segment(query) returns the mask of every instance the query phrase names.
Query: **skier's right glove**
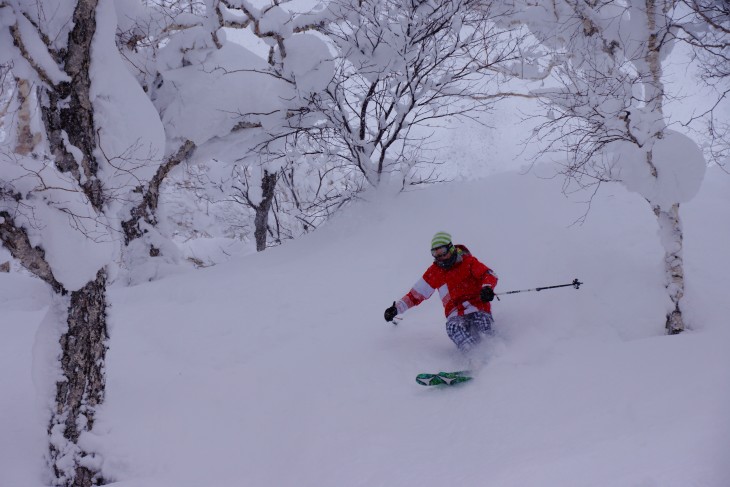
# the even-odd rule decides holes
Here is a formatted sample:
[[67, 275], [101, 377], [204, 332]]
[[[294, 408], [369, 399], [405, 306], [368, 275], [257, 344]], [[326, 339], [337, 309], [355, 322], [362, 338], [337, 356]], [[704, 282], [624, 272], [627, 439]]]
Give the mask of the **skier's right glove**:
[[385, 320], [389, 322], [393, 321], [393, 320], [398, 313], [398, 311], [395, 305], [395, 301], [394, 301], [392, 306], [389, 307], [385, 310], [384, 315]]

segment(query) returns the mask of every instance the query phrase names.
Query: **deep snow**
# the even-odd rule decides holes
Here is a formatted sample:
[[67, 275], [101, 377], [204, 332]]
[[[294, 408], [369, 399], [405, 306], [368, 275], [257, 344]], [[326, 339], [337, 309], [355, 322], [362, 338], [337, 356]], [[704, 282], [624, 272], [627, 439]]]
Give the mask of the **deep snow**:
[[[643, 199], [618, 185], [608, 186], [594, 199], [584, 225], [572, 224], [587, 211], [579, 193], [568, 199], [560, 191], [562, 180], [539, 178], [541, 168], [527, 175], [509, 172], [468, 183], [454, 183], [394, 196], [374, 193], [314, 234], [260, 254], [237, 257], [220, 266], [173, 275], [147, 284], [112, 288], [107, 400], [85, 445], [102, 454], [104, 473], [120, 487], [332, 486], [394, 486], [727, 487], [730, 483], [730, 357], [726, 277], [730, 268], [730, 176], [710, 169], [698, 197], [683, 206], [689, 332], [671, 338], [662, 334], [667, 299], [663, 294], [661, 252], [654, 217]], [[443, 313], [437, 297], [408, 312], [396, 327], [383, 321], [382, 310], [404, 294], [430, 263], [428, 247], [432, 233], [445, 229], [500, 275], [497, 292], [583, 280], [584, 287], [505, 296], [493, 306], [498, 336], [481, 350], [483, 365], [474, 381], [448, 390], [420, 387], [413, 379], [418, 372], [458, 368], [463, 362], [444, 332]], [[39, 367], [44, 352], [42, 319], [49, 301], [44, 287], [36, 280], [15, 274], [0, 274], [1, 343], [0, 348], [0, 487], [44, 486], [45, 419], [43, 405], [47, 391], [33, 390], [47, 381]]]

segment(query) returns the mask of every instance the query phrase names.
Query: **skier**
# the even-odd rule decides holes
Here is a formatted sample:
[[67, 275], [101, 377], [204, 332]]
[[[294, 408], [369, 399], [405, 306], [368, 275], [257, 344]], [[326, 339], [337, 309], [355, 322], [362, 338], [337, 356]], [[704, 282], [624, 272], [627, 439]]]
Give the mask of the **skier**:
[[493, 290], [497, 283], [498, 279], [495, 273], [471, 254], [464, 245], [453, 245], [450, 233], [439, 232], [434, 235], [431, 244], [431, 253], [434, 258], [434, 262], [406, 295], [384, 311], [384, 319], [389, 322], [398, 315], [428, 299], [438, 288], [446, 316], [446, 330], [449, 337], [462, 352], [467, 352], [481, 341], [483, 335], [490, 335], [493, 319], [491, 312], [491, 302], [495, 296]]

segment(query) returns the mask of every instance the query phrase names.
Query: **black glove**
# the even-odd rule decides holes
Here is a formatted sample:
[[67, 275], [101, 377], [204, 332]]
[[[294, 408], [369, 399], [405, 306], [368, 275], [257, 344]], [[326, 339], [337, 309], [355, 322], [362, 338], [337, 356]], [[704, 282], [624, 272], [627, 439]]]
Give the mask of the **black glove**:
[[480, 295], [480, 299], [484, 302], [490, 302], [494, 299], [495, 295], [494, 292], [491, 287], [487, 286], [486, 286], [481, 289]]
[[398, 314], [398, 311], [395, 305], [395, 301], [394, 301], [392, 306], [389, 307], [385, 310], [384, 315], [385, 320], [389, 322], [393, 321], [394, 317]]

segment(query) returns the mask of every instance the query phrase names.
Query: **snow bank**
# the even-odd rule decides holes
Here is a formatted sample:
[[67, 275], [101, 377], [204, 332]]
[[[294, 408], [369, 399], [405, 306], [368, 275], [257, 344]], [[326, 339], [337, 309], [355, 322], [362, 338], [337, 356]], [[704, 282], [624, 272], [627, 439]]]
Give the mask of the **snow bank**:
[[[516, 487], [544, 485], [567, 487], [688, 486], [726, 487], [730, 476], [723, 454], [730, 450], [728, 329], [725, 325], [730, 309], [722, 284], [729, 266], [730, 226], [717, 224], [727, 220], [730, 179], [713, 171], [696, 198], [684, 206], [688, 312], [696, 328], [676, 337], [663, 336], [665, 293], [655, 218], [642, 198], [615, 183], [595, 197], [584, 225], [571, 225], [587, 208], [561, 195], [561, 181], [505, 173], [478, 182], [447, 185], [356, 205], [325, 227], [294, 242], [209, 268], [110, 292], [111, 347], [108, 353], [108, 399], [98, 415], [91, 446], [101, 454], [103, 474], [121, 487], [198, 487], [202, 485], [289, 485], [320, 487], [391, 485]], [[382, 321], [383, 309], [404, 293], [430, 263], [429, 244], [433, 231], [445, 229], [499, 274], [498, 292], [582, 279], [584, 287], [505, 296], [493, 305], [498, 337], [486, 345], [475, 381], [451, 390], [424, 389], [413, 381], [418, 372], [457, 367], [464, 364], [445, 334], [441, 305], [435, 298], [408, 312], [397, 327]], [[14, 415], [1, 417], [0, 474], [25, 486], [42, 486], [38, 457], [44, 449], [43, 428], [35, 429], [27, 382], [14, 366], [0, 367], [0, 387], [18, 399], [6, 403]], [[0, 363], [31, 347], [33, 326], [41, 317], [15, 314], [27, 321], [1, 325], [7, 339], [0, 343]]]
[[[562, 197], [559, 182], [503, 173], [482, 182], [438, 187], [356, 206], [324, 228], [293, 243], [198, 272], [113, 292], [115, 325], [109, 357], [109, 398], [98, 424], [103, 434], [104, 472], [125, 487], [243, 483], [253, 485], [343, 486], [402, 485], [524, 486], [528, 485], [597, 486], [652, 485], [684, 487], [693, 483], [722, 487], [730, 477], [720, 454], [730, 437], [725, 413], [730, 401], [725, 385], [730, 380], [722, 304], [717, 290], [701, 306], [710, 306], [703, 331], [664, 337], [664, 293], [660, 243], [656, 240], [655, 219], [643, 200], [616, 184], [594, 200], [585, 225], [570, 225], [586, 208]], [[419, 371], [449, 369], [463, 364], [445, 334], [441, 307], [436, 298], [407, 313], [397, 327], [383, 322], [382, 310], [409, 288], [430, 262], [428, 247], [434, 230], [446, 229], [500, 274], [498, 291], [569, 282], [577, 276], [586, 283], [581, 290], [567, 289], [507, 296], [493, 305], [499, 339], [487, 348], [486, 364], [475, 381], [460, 389], [444, 391], [423, 389], [412, 380]], [[699, 281], [724, 258], [687, 247], [687, 266], [699, 269], [692, 280]], [[691, 213], [697, 232], [730, 245], [730, 229], [718, 230]]]

